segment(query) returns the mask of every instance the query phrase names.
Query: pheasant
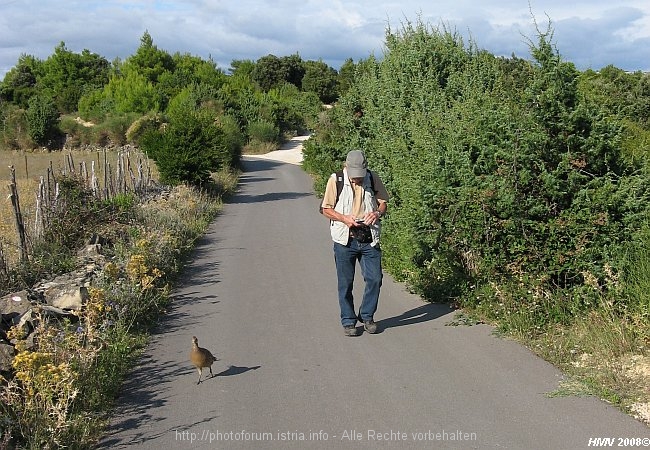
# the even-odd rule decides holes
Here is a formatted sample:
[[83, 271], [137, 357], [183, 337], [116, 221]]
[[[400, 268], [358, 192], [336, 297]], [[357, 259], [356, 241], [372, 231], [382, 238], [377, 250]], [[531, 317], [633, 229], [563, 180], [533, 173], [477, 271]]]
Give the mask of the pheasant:
[[193, 345], [190, 354], [190, 360], [197, 369], [199, 373], [199, 377], [197, 382], [197, 386], [201, 381], [202, 369], [208, 367], [212, 378], [214, 376], [212, 372], [211, 366], [213, 362], [217, 360], [210, 351], [204, 348], [199, 347], [197, 337], [193, 335], [192, 339]]

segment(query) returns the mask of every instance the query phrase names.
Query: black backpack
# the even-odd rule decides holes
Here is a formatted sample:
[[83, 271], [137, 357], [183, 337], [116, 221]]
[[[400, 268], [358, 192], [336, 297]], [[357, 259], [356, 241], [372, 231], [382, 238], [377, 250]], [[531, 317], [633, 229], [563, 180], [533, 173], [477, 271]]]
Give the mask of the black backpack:
[[[335, 206], [337, 204], [344, 184], [344, 176], [343, 171], [338, 171], [335, 173], [336, 177], [336, 183], [337, 193], [336, 197]], [[377, 192], [375, 188], [375, 177], [373, 171], [367, 171], [370, 173], [371, 183], [371, 188], [376, 195]], [[319, 211], [322, 215], [323, 211], [322, 204], [322, 199], [319, 207]]]

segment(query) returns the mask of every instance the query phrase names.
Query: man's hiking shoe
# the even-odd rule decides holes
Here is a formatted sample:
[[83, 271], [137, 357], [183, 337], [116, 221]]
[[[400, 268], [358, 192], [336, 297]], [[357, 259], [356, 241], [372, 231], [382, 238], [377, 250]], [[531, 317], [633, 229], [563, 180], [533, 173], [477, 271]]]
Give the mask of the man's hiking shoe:
[[377, 333], [377, 324], [371, 319], [372, 320], [364, 321], [364, 328], [366, 332], [370, 334], [374, 334]]
[[358, 336], [359, 334], [358, 330], [357, 330], [356, 326], [352, 325], [350, 325], [344, 327], [344, 334], [347, 336]]

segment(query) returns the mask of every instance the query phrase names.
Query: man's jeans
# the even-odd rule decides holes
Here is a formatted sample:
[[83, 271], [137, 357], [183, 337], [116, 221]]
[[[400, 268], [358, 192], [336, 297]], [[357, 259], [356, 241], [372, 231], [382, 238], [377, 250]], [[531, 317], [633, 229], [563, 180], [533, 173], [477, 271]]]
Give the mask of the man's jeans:
[[[349, 245], [345, 246], [334, 242], [334, 252], [338, 283], [338, 295], [342, 326], [356, 325], [358, 318], [362, 321], [372, 320], [376, 311], [382, 282], [381, 250], [370, 245], [370, 243], [363, 244], [352, 238]], [[353, 297], [353, 285], [357, 260], [359, 261], [365, 283], [365, 287], [359, 315], [355, 313]]]

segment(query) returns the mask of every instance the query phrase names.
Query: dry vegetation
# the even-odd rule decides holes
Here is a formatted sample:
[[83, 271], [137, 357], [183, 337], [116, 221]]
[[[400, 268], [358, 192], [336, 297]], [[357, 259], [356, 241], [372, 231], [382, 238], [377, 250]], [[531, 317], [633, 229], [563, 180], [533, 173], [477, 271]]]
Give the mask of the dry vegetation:
[[[50, 168], [57, 174], [66, 169], [66, 157], [71, 155], [76, 167], [83, 163], [89, 168], [93, 163], [101, 181], [104, 170], [104, 150], [66, 150], [49, 152], [45, 151], [24, 152], [8, 151], [0, 151], [0, 191], [2, 200], [0, 204], [0, 243], [10, 266], [17, 261], [19, 256], [18, 243], [18, 236], [15, 223], [15, 217], [11, 201], [9, 197], [10, 192], [9, 188], [11, 177], [10, 167], [14, 166], [21, 210], [28, 233], [34, 226], [36, 199], [36, 195], [41, 177], [45, 177]], [[114, 169], [118, 156], [118, 152], [110, 149], [106, 154], [106, 160]], [[152, 169], [156, 166], [151, 163]]]
[[[128, 202], [123, 195], [112, 199], [124, 215], [114, 215], [111, 208], [95, 209], [94, 202], [82, 197], [60, 197], [77, 200], [64, 205], [87, 219], [87, 212], [93, 212], [91, 228], [99, 225], [117, 240], [105, 250], [110, 257], [93, 280], [84, 308], [76, 313], [76, 319], [56, 320], [35, 311], [35, 328], [31, 331], [19, 324], [7, 330], [7, 337], [13, 342], [16, 353], [12, 362], [12, 376], [0, 379], [0, 448], [94, 448], [102, 434], [121, 383], [146, 343], [148, 332], [168, 306], [170, 288], [194, 243], [203, 234], [222, 206], [222, 195], [232, 192], [237, 184], [238, 173], [225, 170], [212, 176], [214, 190], [207, 192], [181, 185], [164, 191], [164, 195], [147, 196], [145, 202]], [[59, 225], [62, 234], [76, 227], [66, 221]], [[60, 183], [62, 192], [73, 191], [79, 186]]]

